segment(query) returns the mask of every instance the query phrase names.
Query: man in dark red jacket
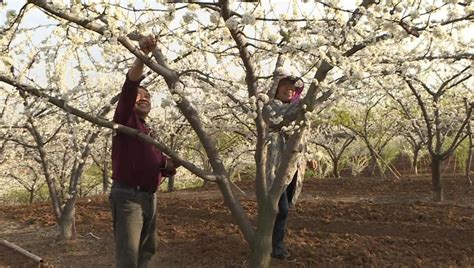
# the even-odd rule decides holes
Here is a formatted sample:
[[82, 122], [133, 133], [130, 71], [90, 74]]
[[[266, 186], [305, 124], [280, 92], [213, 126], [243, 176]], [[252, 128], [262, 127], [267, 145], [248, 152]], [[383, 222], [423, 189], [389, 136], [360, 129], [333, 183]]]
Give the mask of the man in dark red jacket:
[[[146, 267], [149, 261], [156, 251], [156, 198], [155, 193], [161, 182], [163, 176], [168, 176], [176, 174], [176, 165], [157, 148], [134, 137], [118, 133], [113, 137], [112, 146], [112, 156], [113, 182], [110, 197], [114, 228], [116, 263], [116, 267]], [[152, 135], [151, 130], [145, 122], [147, 116], [151, 108], [151, 98], [149, 93], [145, 88], [140, 86], [144, 64], [138, 57], [127, 75], [114, 116], [114, 122], [120, 124], [137, 129], [142, 133]], [[152, 36], [144, 36], [139, 42], [140, 48], [146, 55], [156, 48], [156, 39]]]

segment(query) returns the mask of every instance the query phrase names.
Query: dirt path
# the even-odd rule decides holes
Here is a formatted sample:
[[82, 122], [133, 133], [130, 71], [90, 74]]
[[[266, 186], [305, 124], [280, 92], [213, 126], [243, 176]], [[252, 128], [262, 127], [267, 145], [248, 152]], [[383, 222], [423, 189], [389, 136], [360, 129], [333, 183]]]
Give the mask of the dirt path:
[[[0, 240], [5, 240], [19, 247], [18, 243], [22, 243], [22, 241], [33, 240], [39, 240], [37, 229], [37, 227], [29, 226], [23, 223], [9, 219], [5, 218], [5, 215], [0, 215]], [[36, 262], [32, 260], [4, 245], [0, 244], [0, 267], [5, 267], [11, 265], [11, 261], [14, 260], [14, 265], [17, 266], [28, 267], [35, 266]], [[39, 229], [45, 229], [44, 227]]]
[[[461, 179], [446, 180], [446, 202], [436, 204], [429, 201], [431, 187], [429, 179], [409, 179], [396, 182], [370, 179], [336, 180], [307, 180], [300, 202], [291, 211], [288, 225], [287, 244], [298, 262], [293, 263], [273, 262], [272, 267], [368, 266], [447, 267], [474, 267], [474, 197], [465, 193]], [[159, 246], [151, 267], [247, 267], [249, 251], [227, 208], [223, 204], [220, 192], [214, 186], [204, 189], [159, 194], [158, 227]], [[49, 204], [36, 204], [32, 206], [0, 207], [0, 237], [9, 240], [42, 257], [55, 266], [92, 267], [110, 267], [113, 263], [113, 244], [110, 214], [106, 196], [97, 196], [79, 201], [77, 208], [77, 222], [79, 237], [74, 241], [63, 242], [58, 239]], [[251, 216], [255, 215], [256, 205], [253, 200], [253, 183], [242, 183], [238, 185], [248, 193], [241, 203]], [[11, 261], [12, 257], [0, 248], [0, 259]]]

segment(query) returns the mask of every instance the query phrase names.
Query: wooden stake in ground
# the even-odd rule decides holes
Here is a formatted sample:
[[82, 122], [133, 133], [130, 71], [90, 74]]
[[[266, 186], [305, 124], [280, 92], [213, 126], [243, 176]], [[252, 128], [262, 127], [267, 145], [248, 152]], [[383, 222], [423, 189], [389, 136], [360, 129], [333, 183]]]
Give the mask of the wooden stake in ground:
[[29, 258], [38, 263], [38, 264], [43, 263], [43, 259], [40, 257], [31, 253], [32, 252], [27, 251], [24, 249], [7, 241], [2, 239], [1, 241], [0, 239], [0, 244], [1, 244]]

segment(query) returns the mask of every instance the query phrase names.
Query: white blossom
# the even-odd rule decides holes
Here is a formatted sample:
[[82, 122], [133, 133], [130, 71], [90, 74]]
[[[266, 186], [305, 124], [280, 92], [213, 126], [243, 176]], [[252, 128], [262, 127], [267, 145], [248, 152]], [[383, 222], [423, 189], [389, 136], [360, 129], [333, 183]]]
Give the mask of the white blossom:
[[417, 70], [414, 68], [408, 68], [406, 71], [406, 75], [411, 78], [415, 77], [417, 73]]
[[417, 19], [420, 15], [420, 13], [418, 9], [414, 9], [410, 12], [410, 16], [413, 18], [411, 19]]
[[234, 17], [229, 18], [226, 22], [226, 25], [229, 29], [234, 30], [236, 30], [237, 29], [239, 24], [238, 20]]
[[10, 22], [16, 18], [17, 14], [15, 10], [8, 10], [6, 13], [6, 17], [8, 22]]
[[474, 12], [474, 2], [471, 2], [469, 5], [465, 6], [465, 12], [469, 14], [470, 13]]
[[436, 7], [433, 5], [431, 4], [426, 6], [426, 10], [427, 12], [431, 12], [431, 11], [435, 10]]
[[162, 98], [161, 106], [162, 108], [166, 108], [172, 105], [173, 104], [172, 100], [168, 99], [169, 98], [164, 98], [163, 100]]
[[0, 57], [0, 61], [3, 62], [4, 65], [9, 68], [9, 67], [13, 66], [13, 61], [10, 56], [6, 53], [3, 53]]
[[182, 99], [180, 95], [176, 94], [172, 94], [172, 98], [174, 102], [175, 101], [177, 103], [181, 102]]
[[255, 25], [256, 20], [254, 16], [253, 15], [249, 13], [246, 13], [242, 15], [241, 23], [245, 25]]
[[255, 96], [251, 96], [249, 99], [249, 103], [251, 104], [255, 104], [256, 102], [256, 97]]
[[184, 87], [183, 85], [179, 83], [180, 84], [178, 84], [171, 90], [172, 94], [184, 95], [185, 91], [184, 92]]
[[302, 80], [297, 80], [295, 83], [295, 87], [299, 88], [302, 87], [303, 87], [303, 83]]
[[268, 39], [269, 41], [274, 43], [278, 40], [279, 36], [275, 34], [270, 34], [268, 37]]
[[194, 12], [196, 11], [201, 7], [197, 4], [192, 3], [194, 4], [189, 4], [187, 7], [188, 10]]
[[218, 12], [212, 12], [210, 15], [210, 21], [215, 24], [217, 24], [219, 21], [221, 17], [220, 13]]
[[283, 119], [284, 121], [283, 116], [278, 116], [280, 117], [273, 117], [269, 120], [274, 124], [277, 125], [283, 121]]
[[260, 93], [258, 96], [259, 99], [264, 103], [268, 103], [269, 99], [268, 95], [266, 94]]
[[357, 71], [353, 71], [352, 77], [357, 80], [362, 80], [364, 76], [362, 71], [356, 70]]
[[435, 26], [432, 31], [434, 37], [441, 39], [443, 39], [446, 34], [445, 29], [444, 31], [443, 27], [439, 26]]
[[173, 12], [168, 12], [165, 17], [167, 21], [173, 21], [175, 18], [175, 13]]
[[186, 12], [183, 16], [182, 18], [184, 23], [188, 24], [194, 20], [194, 18], [195, 14], [191, 12]]
[[106, 30], [103, 32], [103, 36], [108, 39], [111, 37], [112, 37], [112, 32], [110, 30]]

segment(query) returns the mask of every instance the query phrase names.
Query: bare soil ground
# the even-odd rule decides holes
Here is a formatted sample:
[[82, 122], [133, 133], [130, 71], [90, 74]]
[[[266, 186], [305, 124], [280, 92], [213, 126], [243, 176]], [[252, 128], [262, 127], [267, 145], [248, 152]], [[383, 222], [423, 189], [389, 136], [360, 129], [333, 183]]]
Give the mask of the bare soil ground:
[[[474, 192], [466, 193], [465, 183], [462, 178], [451, 177], [445, 180], [445, 202], [431, 203], [431, 183], [429, 178], [407, 178], [397, 181], [364, 178], [307, 180], [299, 203], [290, 212], [288, 227], [287, 244], [297, 261], [290, 263], [272, 260], [272, 267], [354, 267], [474, 267]], [[179, 191], [171, 193], [159, 193], [158, 229], [159, 247], [153, 261], [153, 267], [244, 267], [248, 265], [249, 250], [222, 199], [217, 187], [211, 186], [202, 189]], [[10, 241], [43, 258], [48, 265], [66, 267], [112, 267], [114, 257], [111, 219], [107, 196], [94, 196], [79, 200], [76, 211], [78, 237], [73, 241], [62, 241], [58, 239], [50, 204], [35, 204], [31, 206], [0, 206], [0, 238]], [[21, 255], [16, 255], [4, 247], [0, 247], [0, 266], [30, 266]], [[250, 215], [254, 215], [256, 210], [252, 182], [242, 182], [238, 185], [248, 194], [242, 198], [243, 205]]]

